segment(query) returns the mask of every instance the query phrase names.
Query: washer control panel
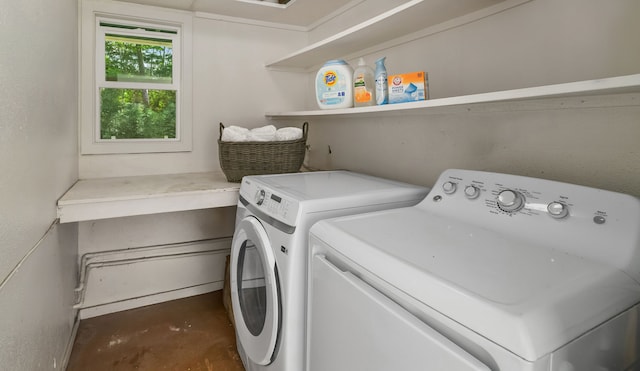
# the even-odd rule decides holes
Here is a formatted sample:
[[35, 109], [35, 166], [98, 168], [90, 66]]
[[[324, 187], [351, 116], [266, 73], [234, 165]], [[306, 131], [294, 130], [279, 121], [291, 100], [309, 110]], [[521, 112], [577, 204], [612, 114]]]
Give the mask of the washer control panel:
[[576, 217], [586, 220], [593, 226], [607, 225], [612, 220], [628, 219], [632, 222], [636, 217], [636, 229], [640, 224], [640, 217], [636, 214], [639, 201], [638, 197], [578, 185], [522, 176], [476, 171], [451, 169], [442, 173], [430, 194], [421, 205], [430, 208], [441, 209], [446, 206], [446, 212], [458, 215], [474, 215], [478, 217], [489, 214], [511, 218], [523, 218], [532, 224], [535, 217], [543, 217], [554, 222], [565, 222]]
[[[546, 214], [552, 218], [558, 220], [570, 217], [571, 210], [574, 205], [570, 188], [568, 184], [561, 187], [561, 183], [537, 179], [534, 185], [525, 177], [511, 176], [503, 174], [497, 174], [487, 177], [490, 173], [476, 172], [473, 174], [463, 174], [457, 173], [448, 175], [445, 179], [441, 179], [442, 185], [434, 187], [435, 190], [440, 189], [443, 196], [437, 199], [441, 200], [450, 197], [456, 197], [460, 192], [465, 199], [470, 201], [479, 200], [490, 213], [512, 215], [516, 214], [531, 215]], [[597, 213], [600, 221], [606, 220], [601, 213]], [[507, 176], [508, 181], [495, 178], [499, 175], [501, 179]]]
[[572, 184], [542, 179], [505, 174], [465, 170], [451, 169], [443, 172], [426, 198], [415, 207], [435, 217], [455, 229], [459, 238], [471, 239], [479, 244], [487, 242], [478, 236], [492, 235], [503, 243], [522, 244], [576, 255], [622, 269], [640, 282], [640, 199], [634, 196]]

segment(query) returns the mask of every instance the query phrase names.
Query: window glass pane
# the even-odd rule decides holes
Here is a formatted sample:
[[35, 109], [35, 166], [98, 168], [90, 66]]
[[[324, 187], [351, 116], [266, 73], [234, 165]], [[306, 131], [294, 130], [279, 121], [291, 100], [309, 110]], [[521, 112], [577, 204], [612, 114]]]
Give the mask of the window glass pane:
[[172, 83], [173, 49], [172, 40], [168, 39], [142, 37], [129, 35], [105, 34], [105, 80], [111, 81], [158, 83]]
[[101, 102], [100, 139], [160, 139], [165, 138], [176, 139], [176, 90], [126, 89], [101, 88], [100, 93]]

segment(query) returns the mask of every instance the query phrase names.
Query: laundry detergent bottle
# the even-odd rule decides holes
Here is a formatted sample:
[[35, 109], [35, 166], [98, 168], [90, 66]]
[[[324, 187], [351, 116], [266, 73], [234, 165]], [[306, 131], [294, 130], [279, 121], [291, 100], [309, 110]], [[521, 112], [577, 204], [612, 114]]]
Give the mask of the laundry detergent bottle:
[[353, 107], [353, 69], [343, 60], [332, 60], [325, 63], [316, 76], [316, 97], [318, 105], [321, 109], [327, 109], [348, 108]]
[[376, 103], [377, 105], [388, 104], [389, 91], [388, 90], [388, 78], [386, 68], [384, 64], [386, 57], [382, 57], [376, 61], [375, 79], [375, 83], [376, 89], [375, 88]]
[[376, 104], [375, 93], [374, 72], [372, 68], [366, 65], [364, 59], [360, 57], [358, 65], [354, 72], [353, 79], [354, 89], [353, 93], [354, 99], [354, 106], [356, 107], [371, 106]]

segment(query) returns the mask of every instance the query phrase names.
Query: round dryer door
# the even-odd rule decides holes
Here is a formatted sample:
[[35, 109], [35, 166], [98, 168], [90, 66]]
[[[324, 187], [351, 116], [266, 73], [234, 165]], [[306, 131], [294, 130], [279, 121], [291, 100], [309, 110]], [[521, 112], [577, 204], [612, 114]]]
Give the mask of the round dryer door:
[[240, 221], [234, 234], [231, 251], [230, 280], [232, 304], [236, 323], [236, 329], [240, 343], [250, 359], [258, 365], [267, 365], [271, 363], [277, 341], [280, 315], [279, 311], [280, 301], [274, 253], [264, 227], [255, 217], [249, 216]]

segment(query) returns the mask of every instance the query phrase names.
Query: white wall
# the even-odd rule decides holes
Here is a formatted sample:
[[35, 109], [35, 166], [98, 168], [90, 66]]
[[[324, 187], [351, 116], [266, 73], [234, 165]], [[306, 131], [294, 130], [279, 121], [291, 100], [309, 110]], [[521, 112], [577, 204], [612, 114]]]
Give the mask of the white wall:
[[157, 214], [146, 216], [135, 216], [83, 222], [79, 223], [79, 240], [81, 244], [79, 251], [79, 255], [119, 249], [129, 249], [140, 247], [163, 245], [228, 237], [232, 235], [234, 230], [235, 207], [222, 208]]
[[77, 240], [77, 224], [63, 225], [57, 224], [49, 231], [9, 278], [0, 289], [0, 362], [3, 370], [63, 370], [72, 349], [72, 340], [75, 312], [72, 308], [74, 301], [73, 289], [76, 283], [76, 267], [75, 263]]
[[193, 64], [193, 152], [171, 153], [108, 155], [80, 155], [80, 178], [216, 171], [220, 171], [218, 157], [217, 140], [219, 136], [219, 123], [256, 127], [267, 124], [263, 112], [273, 109], [291, 109], [304, 105], [306, 88], [305, 75], [271, 71], [264, 68], [264, 64], [306, 43], [307, 36], [304, 32], [283, 30], [217, 20], [197, 16], [194, 20], [193, 47], [194, 51]]
[[[78, 233], [77, 226], [54, 226], [56, 201], [77, 178], [219, 170], [217, 152], [218, 122], [254, 126], [265, 124], [264, 112], [300, 109], [312, 103], [311, 75], [266, 70], [262, 65], [307, 44], [307, 34], [202, 18], [194, 20], [194, 151], [176, 154], [80, 156], [77, 170], [77, 4], [75, 0], [19, 2], [0, 0], [0, 132], [0, 205], [0, 314], [0, 363], [4, 369], [59, 369], [73, 321], [72, 301]], [[328, 168], [346, 168], [425, 185], [430, 185], [444, 168], [457, 167], [509, 172], [567, 181], [640, 195], [639, 105], [603, 109], [589, 101], [542, 102], [554, 107], [565, 103], [573, 108], [532, 109], [525, 105], [516, 109], [494, 105], [405, 117], [310, 120], [311, 166]], [[597, 0], [534, 0], [524, 5], [479, 21], [365, 57], [369, 63], [386, 54], [389, 73], [427, 70], [430, 78], [430, 93], [434, 98], [628, 74], [640, 72], [640, 50], [638, 46], [640, 3], [634, 0], [604, 2]], [[129, 219], [124, 237], [112, 240], [102, 239], [122, 227], [122, 220], [83, 224], [80, 233], [83, 251], [116, 249], [229, 235], [232, 212], [189, 213], [180, 223], [178, 236], [153, 236], [158, 223], [170, 226], [176, 215]], [[205, 219], [208, 231], [201, 224], [186, 222]]]
[[[231, 237], [234, 231], [235, 207], [218, 208], [81, 222], [78, 229], [80, 267], [83, 271], [81, 277], [83, 290], [80, 303], [80, 318], [87, 318], [103, 314], [222, 289], [225, 269], [225, 258], [230, 252]], [[111, 263], [103, 265], [104, 260]]]
[[[640, 196], [640, 119], [639, 96], [619, 98], [614, 105], [631, 103], [627, 107], [597, 108], [603, 101], [595, 98], [537, 102], [527, 105], [493, 105], [475, 106], [470, 110], [435, 110], [433, 114], [386, 117], [310, 119], [311, 166], [319, 168], [345, 168], [426, 185], [432, 184], [443, 169], [455, 167], [512, 173], [570, 182], [628, 193]], [[367, 56], [366, 61], [371, 64], [380, 56], [387, 55], [387, 68], [390, 74], [420, 70], [428, 71], [431, 97], [437, 98], [640, 73], [640, 50], [638, 46], [640, 2], [633, 0], [606, 2], [595, 0], [534, 0], [520, 6], [481, 20]], [[538, 103], [549, 105], [549, 109], [532, 108]], [[314, 106], [310, 98], [306, 107]]]
[[74, 315], [72, 308], [75, 279], [74, 257], [77, 252], [77, 235], [75, 226], [61, 226], [56, 223], [56, 200], [77, 180], [77, 86], [77, 0], [50, 1], [38, 0], [20, 2], [1, 0], [0, 5], [0, 127], [0, 206], [0, 314], [0, 366], [8, 370], [40, 370], [61, 368], [68, 341], [71, 337]]
[[[317, 25], [313, 25], [309, 32], [309, 44], [317, 42], [333, 36], [337, 33], [354, 25], [359, 24], [390, 10], [407, 2], [407, 0], [352, 0], [344, 7], [331, 14], [329, 19], [321, 19]], [[325, 61], [318, 61], [320, 65]], [[337, 55], [333, 58], [341, 57]]]
[[[305, 104], [306, 74], [295, 74], [266, 70], [263, 64], [307, 43], [307, 36], [305, 32], [276, 29], [240, 23], [216, 20], [207, 15], [194, 18], [193, 50], [193, 87], [193, 152], [111, 155], [80, 155], [80, 178], [91, 178], [154, 174], [220, 171], [217, 143], [219, 132], [219, 123], [255, 127], [268, 124], [263, 112], [276, 108], [293, 109]], [[202, 241], [233, 236], [235, 207], [83, 222], [79, 226], [79, 254], [96, 253], [117, 250], [130, 250], [159, 245], [173, 246], [192, 241]], [[208, 267], [214, 277], [224, 271], [224, 260], [221, 264]], [[184, 270], [196, 270], [208, 262], [203, 259], [200, 265], [188, 263]], [[94, 291], [92, 295], [106, 298], [108, 294]], [[180, 262], [175, 258], [174, 264], [179, 267]], [[128, 280], [138, 280], [133, 274]], [[168, 291], [166, 286], [157, 292]], [[88, 287], [88, 291], [96, 288]]]
[[[475, 106], [471, 109], [438, 110], [428, 115], [401, 115], [390, 117], [311, 119], [309, 163], [314, 168], [344, 168], [430, 186], [443, 169], [454, 167], [498, 171], [561, 180], [640, 195], [639, 113], [638, 104], [616, 108], [600, 108], [603, 99], [571, 100], [536, 102], [532, 105], [547, 105], [548, 109], [538, 109], [529, 104]], [[386, 54], [389, 73], [423, 70], [429, 72], [431, 97], [435, 98], [636, 73], [640, 72], [640, 50], [636, 46], [635, 35], [640, 34], [640, 26], [632, 16], [640, 14], [639, 3], [634, 0], [603, 2], [595, 0], [534, 0], [523, 5], [481, 20], [364, 57], [369, 63]], [[326, 29], [320, 28], [310, 34], [217, 20], [203, 16], [194, 18], [194, 143], [192, 152], [173, 154], [79, 156], [80, 176], [84, 178], [219, 170], [217, 154], [218, 123], [258, 126], [267, 122], [263, 113], [314, 107], [311, 81], [316, 72], [304, 74], [266, 70], [264, 64], [298, 49], [316, 37], [324, 38]], [[82, 223], [80, 227], [80, 250], [84, 252], [116, 250], [231, 235], [232, 212], [217, 209], [204, 214], [193, 212]], [[329, 25], [355, 20], [347, 14]], [[278, 125], [300, 125], [297, 120], [283, 121]], [[199, 220], [208, 220], [205, 234]], [[383, 4], [378, 0], [370, 0], [370, 4]], [[173, 231], [155, 235], [157, 230]]]

